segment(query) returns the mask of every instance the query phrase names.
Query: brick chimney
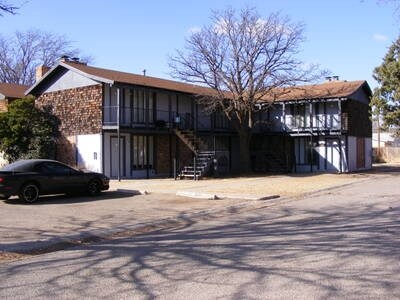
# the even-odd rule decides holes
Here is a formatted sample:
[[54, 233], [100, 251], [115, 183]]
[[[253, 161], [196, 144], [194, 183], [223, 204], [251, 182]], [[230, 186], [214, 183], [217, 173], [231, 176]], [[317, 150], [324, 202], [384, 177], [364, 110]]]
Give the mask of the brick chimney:
[[46, 73], [50, 70], [50, 67], [43, 65], [41, 65], [36, 68], [36, 82], [38, 82], [45, 74]]

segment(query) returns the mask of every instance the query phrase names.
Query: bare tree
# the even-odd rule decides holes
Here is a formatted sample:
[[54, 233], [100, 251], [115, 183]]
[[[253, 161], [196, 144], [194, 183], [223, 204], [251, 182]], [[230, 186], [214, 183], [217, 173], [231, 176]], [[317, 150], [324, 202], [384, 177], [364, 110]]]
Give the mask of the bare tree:
[[0, 1], [0, 16], [3, 16], [3, 12], [4, 13], [16, 14], [16, 10], [20, 9], [19, 8], [19, 7], [8, 3], [7, 1], [1, 0]]
[[[66, 55], [73, 57], [79, 55], [80, 50], [72, 48], [72, 42], [68, 40], [65, 36], [50, 33], [37, 30], [30, 30], [25, 32], [21, 32], [17, 31], [14, 36], [6, 38], [0, 35], [0, 81], [5, 82], [29, 85], [34, 83], [35, 79], [35, 68], [40, 65], [52, 66], [61, 56]], [[84, 60], [90, 60], [90, 58], [84, 58]]]
[[247, 8], [238, 13], [232, 9], [220, 12], [214, 12], [212, 16], [212, 24], [204, 27], [199, 31], [192, 34], [186, 41], [186, 48], [182, 51], [178, 51], [171, 59], [172, 76], [184, 81], [207, 86], [215, 91], [214, 96], [199, 97], [199, 101], [208, 112], [223, 111], [227, 117], [234, 125], [239, 135], [242, 171], [249, 172], [251, 167], [250, 162], [250, 143], [254, 121], [254, 115], [257, 111], [261, 100], [284, 87], [291, 86], [301, 82], [309, 81], [315, 72], [315, 66], [305, 67], [304, 63], [295, 57], [299, 50], [299, 46], [303, 40], [303, 25], [295, 23], [277, 13], [270, 15], [266, 18], [261, 18], [255, 10]]

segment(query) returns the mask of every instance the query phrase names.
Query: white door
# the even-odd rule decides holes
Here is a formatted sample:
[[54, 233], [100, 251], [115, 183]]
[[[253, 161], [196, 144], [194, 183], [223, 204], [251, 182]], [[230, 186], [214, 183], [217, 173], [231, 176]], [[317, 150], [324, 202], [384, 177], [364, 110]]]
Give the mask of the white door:
[[[118, 144], [118, 137], [116, 136], [111, 136], [110, 142], [111, 144], [110, 150], [111, 160], [110, 158], [111, 166], [111, 177], [113, 178], [124, 177], [125, 175], [125, 142], [125, 137], [120, 137], [120, 144]], [[118, 155], [118, 148], [119, 150], [120, 155]]]

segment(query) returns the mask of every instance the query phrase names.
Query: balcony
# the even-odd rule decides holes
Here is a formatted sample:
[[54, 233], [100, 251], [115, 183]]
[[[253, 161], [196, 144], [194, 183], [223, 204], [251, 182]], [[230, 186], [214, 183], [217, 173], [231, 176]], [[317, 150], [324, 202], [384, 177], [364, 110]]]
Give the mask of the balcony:
[[168, 111], [149, 109], [140, 108], [124, 107], [118, 108], [118, 106], [107, 106], [103, 108], [103, 126], [110, 127], [116, 126], [127, 127], [152, 127], [171, 128], [173, 121], [173, 115]]
[[103, 128], [114, 128], [118, 126], [127, 128], [168, 129], [175, 128], [183, 130], [211, 130], [210, 126], [203, 125], [199, 120], [195, 120], [194, 116], [190, 113], [185, 112], [181, 113], [177, 113], [173, 111], [125, 107], [118, 108], [118, 106], [107, 106], [103, 108]]
[[306, 118], [299, 116], [286, 116], [286, 120], [284, 128], [286, 132], [293, 133], [328, 132], [332, 133], [333, 132], [339, 133], [348, 130], [348, 114], [343, 112], [341, 116], [337, 114], [319, 115], [314, 116], [311, 118]]
[[270, 121], [264, 120], [257, 121], [255, 128], [257, 131], [266, 132], [286, 132], [290, 134], [299, 134], [322, 133], [335, 133], [344, 132], [348, 131], [349, 125], [349, 119], [347, 113], [342, 113], [340, 118], [338, 114], [324, 115], [318, 115], [310, 117], [287, 115], [285, 117], [285, 123], [282, 123], [282, 118], [276, 118]]

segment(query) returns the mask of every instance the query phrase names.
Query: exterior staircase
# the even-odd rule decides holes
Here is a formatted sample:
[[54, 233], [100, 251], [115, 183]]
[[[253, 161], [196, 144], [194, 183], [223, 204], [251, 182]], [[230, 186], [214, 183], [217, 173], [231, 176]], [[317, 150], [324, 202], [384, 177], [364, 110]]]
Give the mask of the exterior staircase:
[[206, 149], [207, 147], [203, 140], [199, 137], [195, 135], [195, 133], [191, 130], [184, 130], [174, 129], [175, 134], [187, 145], [192, 152], [196, 154], [196, 152], [200, 149]]
[[213, 162], [214, 154], [213, 152], [205, 151], [199, 151], [195, 156], [194, 161], [190, 164], [187, 165], [182, 168], [179, 174], [179, 178], [184, 179], [193, 179], [195, 180], [200, 179], [206, 175], [210, 170], [211, 166]]
[[192, 162], [185, 166], [181, 169], [178, 175], [180, 179], [193, 179], [195, 180], [200, 179], [209, 173], [213, 162], [214, 156], [214, 152], [207, 149], [208, 148], [205, 142], [192, 131], [190, 130], [184, 130], [174, 129], [175, 134], [177, 135], [194, 154]]

